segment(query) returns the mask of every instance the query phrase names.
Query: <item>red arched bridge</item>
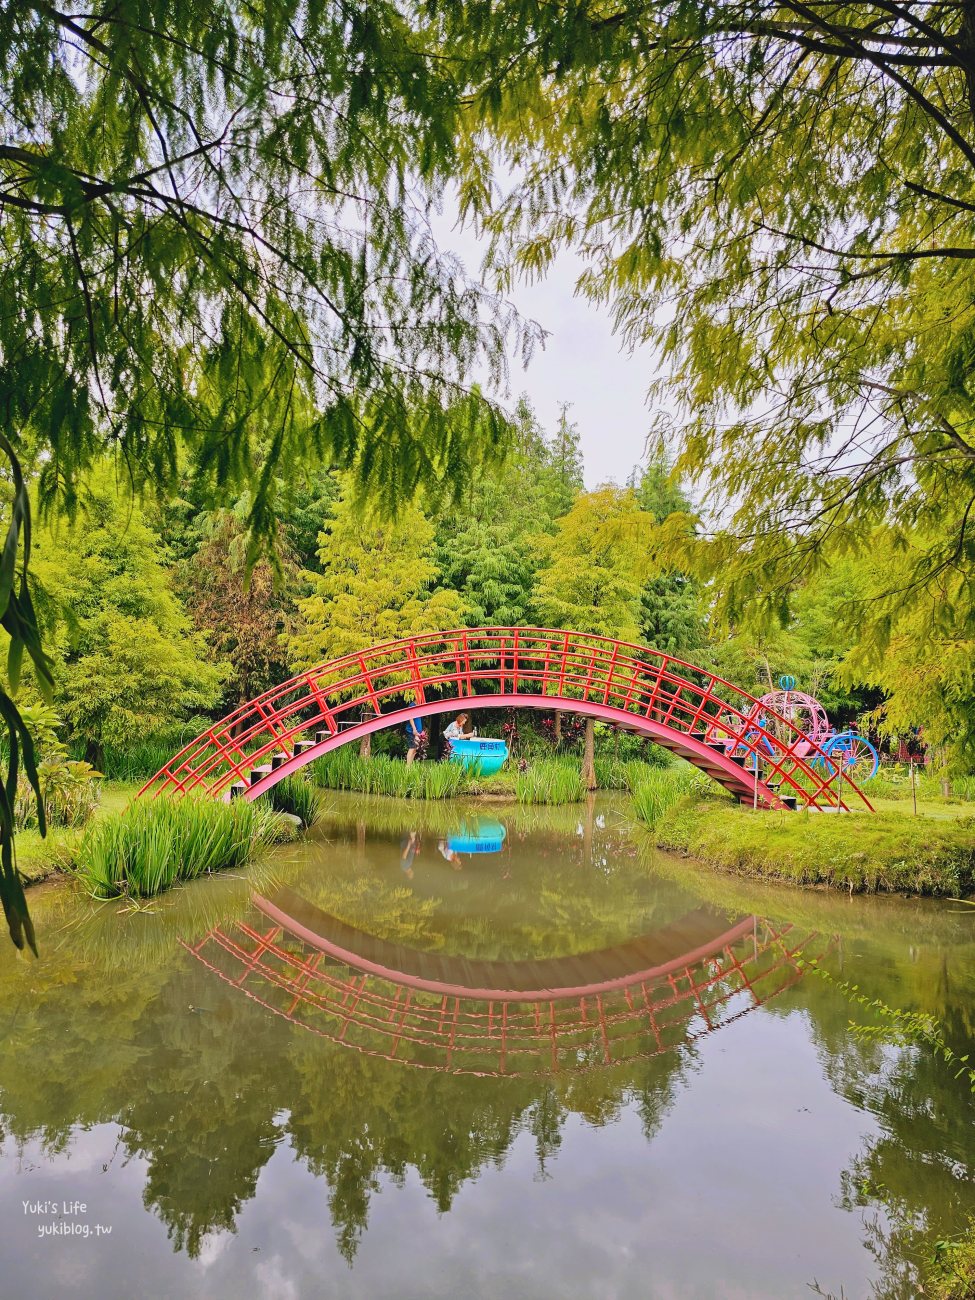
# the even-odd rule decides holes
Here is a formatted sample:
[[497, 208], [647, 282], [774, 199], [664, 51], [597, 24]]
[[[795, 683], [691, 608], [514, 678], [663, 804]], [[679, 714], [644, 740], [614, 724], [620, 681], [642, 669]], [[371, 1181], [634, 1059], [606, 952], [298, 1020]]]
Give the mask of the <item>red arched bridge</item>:
[[530, 628], [482, 628], [418, 635], [343, 656], [307, 670], [240, 707], [192, 740], [143, 787], [142, 793], [260, 796], [284, 777], [331, 750], [385, 728], [404, 725], [409, 718], [474, 708], [561, 710], [593, 718], [642, 735], [691, 762], [740, 798], [764, 807], [846, 810], [850, 799], [871, 805], [848, 777], [793, 723], [762, 705], [756, 697], [701, 668], [651, 648], [570, 631]]

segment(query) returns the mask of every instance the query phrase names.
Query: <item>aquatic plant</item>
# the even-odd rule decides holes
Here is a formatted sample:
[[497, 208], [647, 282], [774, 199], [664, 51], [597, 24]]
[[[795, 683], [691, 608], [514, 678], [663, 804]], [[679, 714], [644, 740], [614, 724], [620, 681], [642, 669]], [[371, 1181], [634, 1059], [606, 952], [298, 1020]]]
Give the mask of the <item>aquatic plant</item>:
[[637, 816], [651, 828], [656, 827], [684, 796], [700, 785], [700, 775], [688, 763], [681, 763], [670, 768], [650, 769], [637, 779], [631, 788], [633, 808]]
[[670, 766], [657, 762], [649, 763], [643, 759], [606, 757], [597, 757], [595, 763], [597, 786], [601, 789], [618, 789], [632, 791], [639, 784], [654, 773], [671, 770]]
[[459, 763], [417, 762], [409, 765], [403, 761], [383, 756], [364, 759], [347, 746], [312, 762], [308, 769], [312, 780], [320, 787], [405, 798], [446, 799], [470, 788], [470, 777]]
[[269, 790], [265, 797], [273, 810], [298, 817], [303, 827], [307, 828], [315, 824], [321, 813], [323, 801], [321, 791], [301, 774], [284, 778]]
[[101, 763], [102, 771], [106, 779], [127, 782], [142, 782], [148, 779], [164, 766], [182, 744], [176, 741], [151, 740], [122, 747], [105, 745]]
[[582, 779], [580, 766], [577, 761], [566, 758], [550, 758], [533, 761], [525, 771], [518, 771], [515, 783], [515, 791], [518, 802], [526, 804], [563, 804], [581, 801], [586, 793]]
[[293, 828], [267, 805], [239, 800], [228, 802], [187, 798], [177, 801], [163, 798], [133, 802], [123, 813], [96, 821], [83, 836], [74, 873], [95, 897], [106, 898], [127, 894], [137, 897], [151, 897], [179, 881], [245, 865], [261, 847], [293, 836]]

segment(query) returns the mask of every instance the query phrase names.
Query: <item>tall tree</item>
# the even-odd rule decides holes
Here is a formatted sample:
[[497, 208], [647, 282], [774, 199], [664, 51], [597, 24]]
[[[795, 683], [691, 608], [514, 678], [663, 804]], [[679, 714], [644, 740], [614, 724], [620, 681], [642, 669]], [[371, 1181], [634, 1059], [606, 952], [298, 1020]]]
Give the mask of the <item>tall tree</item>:
[[[705, 596], [699, 584], [685, 572], [665, 562], [645, 582], [640, 599], [640, 638], [648, 645], [665, 652], [680, 655], [702, 646], [706, 638], [705, 623]], [[671, 464], [661, 451], [650, 458], [640, 476], [636, 491], [640, 505], [655, 521], [658, 540], [655, 551], [666, 550], [659, 540], [676, 532], [678, 536], [693, 531], [692, 504], [689, 496], [674, 478]]]
[[102, 471], [85, 497], [76, 523], [45, 530], [37, 537], [34, 570], [37, 602], [53, 659], [55, 704], [73, 736], [84, 741], [89, 759], [100, 766], [105, 744], [125, 745], [151, 734], [171, 730], [176, 723], [218, 701], [223, 670], [212, 662], [205, 639], [195, 631], [174, 592], [166, 554], [158, 536], [149, 528], [138, 505], [116, 489], [110, 474]]
[[532, 618], [532, 593], [541, 558], [540, 540], [554, 530], [557, 515], [565, 512], [582, 481], [570, 487], [526, 397], [519, 399], [514, 418], [515, 439], [513, 451], [500, 469], [474, 470], [456, 507], [440, 517], [437, 528], [437, 560], [444, 584], [458, 591], [465, 602], [469, 626], [527, 624]]
[[[21, 464], [34, 471], [42, 501], [75, 507], [82, 475], [111, 447], [135, 484], [165, 492], [187, 464], [208, 493], [232, 483], [253, 486], [250, 527], [267, 538], [274, 533], [276, 468], [310, 460], [351, 469], [391, 506], [421, 482], [457, 481], [466, 462], [496, 454], [507, 438], [499, 410], [467, 385], [473, 373], [499, 374], [511, 330], [529, 347], [534, 332], [436, 250], [425, 213], [457, 168], [459, 89], [447, 64], [426, 57], [419, 15], [387, 0], [364, 6], [272, 0], [150, 3], [141, 9], [114, 5], [89, 13], [39, 2], [0, 6], [0, 57], [5, 74], [0, 119], [0, 390], [0, 453], [10, 465], [16, 505], [0, 560], [0, 619], [10, 640], [12, 688], [26, 648], [44, 685], [50, 681], [25, 583], [14, 574], [29, 563], [29, 500], [20, 483]], [[0, 892], [16, 942], [21, 942], [26, 909], [13, 865], [9, 809], [20, 748], [33, 771], [29, 739], [7, 692], [0, 699], [8, 736], [10, 798], [0, 798]]]
[[285, 541], [279, 541], [277, 549], [278, 573], [266, 557], [247, 567], [248, 535], [241, 516], [231, 511], [219, 511], [209, 521], [209, 530], [194, 554], [178, 567], [179, 584], [194, 626], [206, 635], [211, 652], [225, 664], [224, 701], [231, 706], [244, 702], [287, 677], [288, 662], [284, 639], [292, 621], [297, 565]]
[[560, 407], [559, 421], [549, 446], [548, 460], [551, 471], [555, 513], [561, 514], [566, 512], [584, 486], [584, 466], [578, 425], [569, 419], [570, 404], [564, 402]]
[[[579, 496], [571, 510], [561, 519], [548, 547], [549, 566], [540, 573], [534, 599], [542, 621], [549, 626], [633, 641], [639, 638], [638, 607], [647, 562], [651, 517], [641, 510], [633, 489], [605, 486]], [[595, 787], [593, 720], [586, 717], [583, 777], [589, 789]]]
[[[654, 392], [672, 409], [681, 469], [701, 479], [705, 500], [730, 527], [703, 556], [709, 573], [720, 573], [719, 604], [732, 616], [756, 598], [774, 605], [827, 545], [858, 549], [877, 527], [891, 525], [908, 535], [923, 515], [945, 525], [914, 543], [901, 606], [921, 590], [936, 606], [943, 574], [972, 574], [975, 557], [975, 392], [972, 381], [975, 304], [969, 288], [975, 248], [975, 20], [968, 4], [751, 0], [726, 3], [644, 0], [540, 6], [527, 0], [464, 0], [439, 10], [443, 38], [456, 58], [466, 49], [472, 142], [467, 210], [488, 224], [503, 276], [542, 274], [562, 248], [573, 245], [587, 262], [579, 288], [611, 306], [628, 341], [653, 343], [667, 366]], [[491, 172], [497, 164], [517, 180], [492, 207]], [[879, 644], [887, 634], [887, 612], [862, 611]]]
[[361, 510], [348, 483], [334, 508], [334, 516], [318, 539], [321, 573], [308, 575], [313, 594], [297, 602], [299, 622], [288, 642], [289, 653], [297, 667], [312, 666], [333, 657], [367, 648], [379, 642], [413, 634], [447, 629], [463, 624], [465, 611], [460, 595], [441, 586], [433, 554], [434, 526], [416, 504], [404, 504], [394, 519]]

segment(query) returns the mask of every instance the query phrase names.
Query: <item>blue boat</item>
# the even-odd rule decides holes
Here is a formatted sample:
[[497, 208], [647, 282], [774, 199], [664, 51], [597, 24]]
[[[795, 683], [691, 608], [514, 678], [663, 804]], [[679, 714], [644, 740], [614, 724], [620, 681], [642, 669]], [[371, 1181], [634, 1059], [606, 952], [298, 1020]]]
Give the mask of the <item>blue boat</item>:
[[476, 737], [471, 739], [451, 741], [451, 761], [460, 762], [466, 769], [476, 768], [482, 776], [492, 775], [502, 767], [509, 755], [507, 743], [503, 739], [481, 738]]

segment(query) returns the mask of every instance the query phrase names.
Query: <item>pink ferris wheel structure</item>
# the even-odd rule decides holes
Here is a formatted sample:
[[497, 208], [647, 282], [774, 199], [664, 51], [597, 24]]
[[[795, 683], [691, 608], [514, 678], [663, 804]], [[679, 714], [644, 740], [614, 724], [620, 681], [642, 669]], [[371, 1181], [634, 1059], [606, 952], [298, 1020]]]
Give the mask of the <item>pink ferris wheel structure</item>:
[[[774, 735], [785, 723], [793, 731], [801, 732], [807, 739], [794, 749], [807, 758], [813, 767], [824, 768], [831, 774], [855, 775], [858, 781], [870, 780], [879, 770], [879, 753], [868, 738], [851, 729], [835, 730], [824, 707], [816, 697], [796, 689], [796, 679], [788, 674], [779, 678], [778, 688], [761, 696], [751, 714], [756, 724]], [[767, 746], [766, 738], [760, 737], [759, 744]]]

